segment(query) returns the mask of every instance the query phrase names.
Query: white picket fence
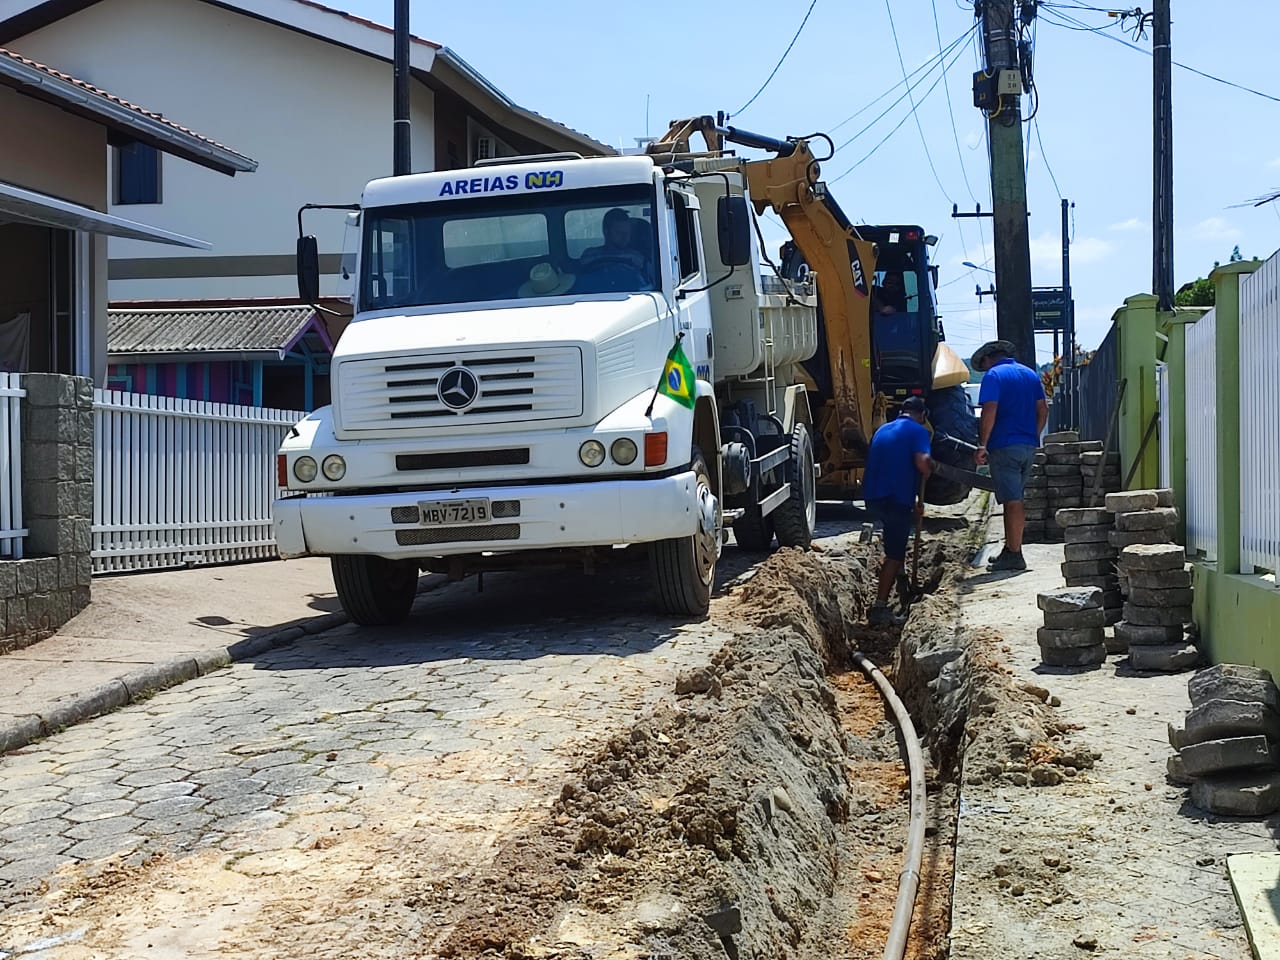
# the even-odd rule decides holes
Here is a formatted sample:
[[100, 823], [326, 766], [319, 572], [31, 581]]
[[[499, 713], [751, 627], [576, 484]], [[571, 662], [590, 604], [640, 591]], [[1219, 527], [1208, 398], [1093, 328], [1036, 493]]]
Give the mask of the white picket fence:
[[1280, 435], [1277, 431], [1277, 415], [1280, 411], [1280, 381], [1276, 376], [1275, 365], [1280, 352], [1280, 253], [1242, 281], [1240, 288], [1240, 330], [1239, 349], [1241, 459], [1240, 464], [1241, 560], [1242, 573], [1251, 573], [1256, 567], [1280, 573], [1280, 474], [1276, 473], [1280, 458]]
[[1217, 560], [1217, 460], [1216, 437], [1217, 419], [1216, 312], [1211, 310], [1186, 330], [1186, 391], [1187, 547], [1189, 552], [1202, 554], [1208, 560]]
[[18, 374], [0, 372], [0, 559], [23, 559], [23, 541], [27, 533], [23, 526], [21, 439], [21, 401], [26, 391], [21, 387]]
[[176, 567], [189, 564], [243, 561], [275, 556], [270, 507], [280, 491], [276, 483], [275, 454], [288, 429], [306, 414], [298, 412], [95, 390], [96, 467], [92, 557], [95, 574]]

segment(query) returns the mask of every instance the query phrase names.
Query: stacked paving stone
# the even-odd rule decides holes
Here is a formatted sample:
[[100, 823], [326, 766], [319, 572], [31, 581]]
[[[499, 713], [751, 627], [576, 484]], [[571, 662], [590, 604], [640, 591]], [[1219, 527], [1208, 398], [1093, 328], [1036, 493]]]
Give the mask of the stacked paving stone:
[[1103, 592], [1098, 586], [1063, 589], [1037, 595], [1037, 602], [1044, 615], [1044, 626], [1038, 629], [1037, 636], [1043, 664], [1053, 666], [1083, 666], [1101, 664], [1107, 656], [1104, 633], [1105, 613], [1103, 605]]
[[1025, 512], [1024, 541], [1038, 543], [1049, 541], [1050, 514], [1048, 504], [1047, 477], [1045, 471], [1047, 456], [1041, 452], [1035, 455], [1028, 480], [1024, 488], [1024, 508]]
[[1104, 453], [1099, 443], [1096, 449], [1091, 449], [1081, 454], [1081, 472], [1083, 483], [1084, 506], [1099, 506], [1103, 504], [1105, 495], [1121, 490], [1120, 469], [1120, 456], [1118, 452]]
[[1123, 611], [1125, 618], [1114, 626], [1117, 640], [1128, 645], [1131, 666], [1136, 670], [1178, 671], [1194, 667], [1201, 660], [1198, 648], [1186, 638], [1186, 627], [1191, 619], [1192, 589], [1183, 548], [1175, 543], [1125, 545], [1120, 554], [1121, 579], [1127, 593]]
[[[1101, 590], [1104, 626], [1111, 626], [1122, 619], [1122, 598], [1116, 567], [1118, 549], [1109, 540], [1114, 531], [1113, 515], [1105, 509], [1094, 507], [1077, 507], [1058, 510], [1055, 516], [1057, 525], [1063, 530], [1065, 541], [1062, 574], [1068, 587], [1095, 587]], [[1124, 649], [1116, 646], [1113, 638], [1108, 638], [1108, 652], [1124, 652]]]
[[1280, 809], [1280, 693], [1268, 671], [1248, 666], [1221, 664], [1197, 672], [1188, 683], [1192, 708], [1185, 718], [1185, 728], [1169, 727], [1169, 742], [1179, 754], [1168, 761], [1169, 778], [1176, 783], [1190, 783], [1192, 803], [1209, 813], [1237, 816], [1268, 816]]

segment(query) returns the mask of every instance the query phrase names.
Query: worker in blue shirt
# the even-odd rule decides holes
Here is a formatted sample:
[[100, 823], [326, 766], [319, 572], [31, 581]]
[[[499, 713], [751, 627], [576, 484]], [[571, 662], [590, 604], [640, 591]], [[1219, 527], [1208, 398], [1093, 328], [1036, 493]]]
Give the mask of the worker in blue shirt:
[[979, 394], [981, 413], [979, 432], [980, 443], [974, 458], [979, 465], [989, 463], [997, 501], [1003, 506], [1004, 548], [988, 565], [992, 571], [1021, 571], [1027, 568], [1022, 552], [1025, 519], [1024, 488], [1047, 421], [1048, 413], [1045, 391], [1039, 374], [1014, 359], [1016, 348], [1008, 341], [999, 340], [986, 343], [976, 351], [971, 359], [972, 368], [984, 373]]
[[864, 502], [871, 515], [882, 523], [882, 539], [885, 558], [880, 571], [876, 603], [869, 611], [868, 622], [875, 627], [893, 623], [895, 619], [888, 607], [889, 594], [904, 565], [913, 518], [923, 514], [923, 501], [917, 502], [917, 493], [934, 466], [930, 455], [931, 437], [924, 425], [926, 406], [922, 397], [910, 397], [902, 403], [898, 418], [881, 426], [873, 435], [867, 458], [862, 486]]

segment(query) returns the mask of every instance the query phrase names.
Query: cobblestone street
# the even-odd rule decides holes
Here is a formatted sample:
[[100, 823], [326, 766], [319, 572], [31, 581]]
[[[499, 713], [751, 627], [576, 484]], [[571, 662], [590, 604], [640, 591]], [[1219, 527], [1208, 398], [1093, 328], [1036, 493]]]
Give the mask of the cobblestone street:
[[[575, 757], [668, 688], [680, 666], [704, 662], [725, 639], [712, 621], [685, 626], [653, 619], [644, 610], [644, 593], [624, 573], [594, 580], [563, 572], [490, 577], [481, 596], [473, 583], [446, 587], [421, 597], [413, 619], [402, 628], [377, 631], [346, 627], [239, 664], [32, 745], [0, 760], [0, 878], [5, 892], [0, 947], [11, 949], [50, 933], [39, 914], [24, 909], [43, 887], [87, 883], [83, 866], [119, 854], [165, 857], [193, 885], [213, 865], [232, 865], [239, 874], [271, 878], [256, 899], [271, 902], [272, 924], [293, 909], [324, 915], [328, 905], [315, 901], [312, 871], [340, 875], [356, 886], [376, 876], [380, 888], [402, 884], [411, 903], [414, 889], [446, 882], [486, 856], [507, 832], [543, 810]], [[405, 913], [403, 928], [384, 921], [374, 935], [390, 945], [421, 921]], [[128, 948], [129, 927], [146, 931], [152, 922], [124, 912], [115, 936]], [[192, 917], [168, 916], [172, 933], [189, 941]], [[253, 904], [240, 903], [236, 925], [252, 922]], [[165, 896], [142, 909], [166, 913]], [[355, 942], [372, 935], [354, 923]]]

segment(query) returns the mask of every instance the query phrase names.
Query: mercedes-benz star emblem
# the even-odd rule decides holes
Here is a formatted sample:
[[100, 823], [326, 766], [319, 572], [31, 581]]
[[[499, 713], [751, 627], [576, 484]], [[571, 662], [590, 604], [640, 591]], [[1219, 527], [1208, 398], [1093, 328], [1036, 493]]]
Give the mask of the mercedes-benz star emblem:
[[479, 396], [479, 381], [473, 372], [462, 366], [455, 366], [446, 371], [440, 378], [438, 385], [438, 394], [440, 402], [447, 407], [459, 412], [471, 406]]

